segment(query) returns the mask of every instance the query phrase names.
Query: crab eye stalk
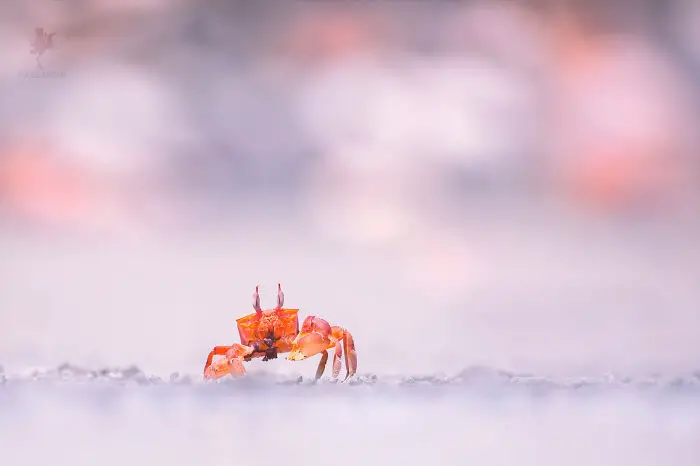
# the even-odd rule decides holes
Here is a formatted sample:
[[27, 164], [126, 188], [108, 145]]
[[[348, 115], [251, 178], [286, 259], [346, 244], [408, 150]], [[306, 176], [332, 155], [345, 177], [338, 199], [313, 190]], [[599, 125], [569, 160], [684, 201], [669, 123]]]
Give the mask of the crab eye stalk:
[[256, 286], [255, 291], [253, 294], [253, 307], [257, 314], [261, 314], [262, 312], [260, 304], [260, 298], [258, 290], [259, 286]]
[[281, 288], [281, 284], [278, 283], [277, 303], [277, 308], [279, 309], [283, 307], [284, 303], [284, 294]]

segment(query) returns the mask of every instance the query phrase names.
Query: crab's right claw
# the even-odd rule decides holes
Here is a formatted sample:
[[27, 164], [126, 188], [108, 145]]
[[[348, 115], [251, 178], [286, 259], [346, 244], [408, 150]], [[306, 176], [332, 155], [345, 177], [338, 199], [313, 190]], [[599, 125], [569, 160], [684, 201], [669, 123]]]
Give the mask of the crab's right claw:
[[[231, 346], [217, 346], [209, 353], [204, 370], [204, 379], [217, 379], [227, 375], [238, 376], [244, 375], [246, 371], [243, 365], [244, 357], [253, 353], [254, 348], [236, 343]], [[212, 363], [215, 355], [226, 356]]]
[[225, 355], [227, 351], [232, 347], [229, 346], [217, 346], [212, 349], [208, 355], [205, 365], [203, 373], [205, 379], [215, 379], [221, 377], [227, 373], [223, 371], [224, 367], [220, 364], [221, 360], [217, 360], [216, 364], [213, 361], [214, 356], [218, 355], [221, 356]]

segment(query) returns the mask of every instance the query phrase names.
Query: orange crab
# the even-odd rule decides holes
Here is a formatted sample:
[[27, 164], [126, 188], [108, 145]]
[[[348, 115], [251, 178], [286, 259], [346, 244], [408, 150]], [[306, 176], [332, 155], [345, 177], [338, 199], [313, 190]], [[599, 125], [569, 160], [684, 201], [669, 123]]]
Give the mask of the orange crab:
[[[333, 372], [333, 379], [339, 375], [341, 368], [341, 357], [345, 354], [346, 380], [357, 372], [357, 357], [353, 337], [346, 329], [338, 326], [332, 326], [324, 319], [314, 316], [307, 316], [299, 330], [298, 309], [283, 308], [285, 295], [278, 283], [277, 305], [274, 309], [262, 310], [257, 285], [253, 297], [253, 307], [255, 312], [236, 320], [241, 342], [228, 346], [215, 346], [208, 355], [204, 369], [204, 379], [217, 379], [227, 375], [242, 376], [246, 372], [243, 363], [259, 357], [264, 361], [276, 359], [278, 354], [289, 353], [286, 360], [299, 361], [320, 354], [322, 355], [315, 376], [317, 381], [324, 373], [328, 358], [328, 350], [334, 347]], [[215, 361], [214, 356], [224, 356]]]

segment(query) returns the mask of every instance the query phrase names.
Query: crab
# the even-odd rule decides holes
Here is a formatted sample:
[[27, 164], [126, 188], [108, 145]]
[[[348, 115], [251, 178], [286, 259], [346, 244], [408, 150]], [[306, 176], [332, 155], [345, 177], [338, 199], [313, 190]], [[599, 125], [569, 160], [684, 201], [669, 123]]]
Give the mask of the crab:
[[339, 326], [332, 326], [325, 320], [316, 316], [307, 316], [299, 329], [298, 309], [284, 308], [284, 292], [278, 283], [277, 305], [274, 309], [263, 310], [260, 306], [259, 286], [256, 286], [253, 296], [253, 312], [236, 320], [241, 343], [234, 343], [230, 346], [215, 346], [208, 355], [203, 372], [204, 380], [217, 379], [227, 376], [239, 377], [245, 375], [246, 371], [243, 363], [260, 357], [264, 361], [277, 359], [278, 355], [288, 353], [287, 360], [300, 361], [321, 354], [321, 358], [315, 376], [315, 380], [320, 379], [324, 372], [329, 356], [328, 350], [334, 349], [332, 376], [336, 380], [342, 367], [341, 359], [344, 355], [346, 370], [345, 381], [357, 372], [357, 357], [353, 337], [347, 329]]

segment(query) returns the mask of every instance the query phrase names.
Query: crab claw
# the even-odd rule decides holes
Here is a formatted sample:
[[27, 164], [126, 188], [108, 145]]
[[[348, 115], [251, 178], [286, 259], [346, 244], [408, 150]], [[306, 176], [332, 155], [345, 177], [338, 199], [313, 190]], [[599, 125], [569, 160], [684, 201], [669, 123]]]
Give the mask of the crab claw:
[[357, 357], [353, 337], [347, 330], [337, 326], [331, 327], [327, 321], [314, 316], [310, 316], [305, 319], [301, 330], [294, 341], [287, 360], [300, 361], [318, 354], [322, 354], [316, 374], [316, 380], [322, 376], [328, 359], [328, 349], [334, 348], [333, 378], [338, 377], [341, 367], [341, 358], [345, 353], [345, 363], [347, 371], [346, 379], [355, 374], [357, 369]]
[[323, 352], [330, 346], [331, 326], [325, 320], [312, 316], [308, 316], [304, 321], [301, 329], [294, 342], [287, 359], [294, 361], [299, 361]]
[[[208, 356], [204, 370], [204, 379], [217, 379], [230, 374], [234, 376], [240, 376], [245, 374], [245, 369], [243, 365], [244, 358], [254, 352], [254, 348], [250, 346], [245, 346], [237, 343], [231, 346], [217, 346], [212, 349]], [[214, 355], [224, 356], [226, 357], [213, 362]]]
[[297, 338], [291, 351], [287, 358], [288, 360], [299, 361], [316, 355], [325, 351], [328, 347], [328, 341], [321, 335], [317, 333], [310, 333], [305, 335], [304, 335]]

